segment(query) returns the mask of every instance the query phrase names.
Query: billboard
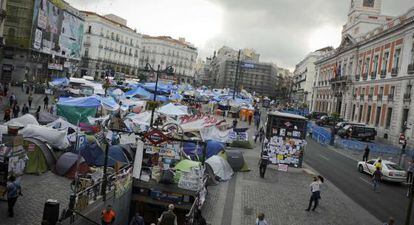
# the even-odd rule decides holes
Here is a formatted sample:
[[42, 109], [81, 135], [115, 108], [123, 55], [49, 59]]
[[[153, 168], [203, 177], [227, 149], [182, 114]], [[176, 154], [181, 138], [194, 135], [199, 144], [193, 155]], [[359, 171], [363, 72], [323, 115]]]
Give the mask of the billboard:
[[70, 13], [64, 9], [64, 5], [60, 4], [56, 5], [47, 0], [35, 0], [33, 19], [33, 35], [32, 48], [37, 51], [45, 53], [72, 59], [81, 59], [81, 50], [84, 28], [84, 21], [78, 17]]

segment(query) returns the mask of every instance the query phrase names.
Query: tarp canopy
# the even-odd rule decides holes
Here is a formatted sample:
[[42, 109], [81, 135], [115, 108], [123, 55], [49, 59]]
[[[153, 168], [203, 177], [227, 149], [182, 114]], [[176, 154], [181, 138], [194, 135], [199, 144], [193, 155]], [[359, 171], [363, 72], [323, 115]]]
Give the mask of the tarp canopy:
[[207, 141], [212, 140], [224, 143], [227, 143], [229, 140], [229, 135], [231, 130], [227, 130], [223, 131], [219, 130], [216, 126], [211, 126], [209, 127], [205, 127], [200, 130], [201, 138], [204, 140], [202, 141]]
[[17, 118], [12, 119], [4, 124], [5, 125], [14, 124], [18, 123], [19, 124], [23, 124], [21, 125], [26, 126], [30, 124], [35, 125], [39, 125], [38, 121], [36, 119], [33, 115], [29, 114], [26, 114], [22, 116]]
[[68, 146], [69, 148], [69, 142], [67, 138], [67, 131], [58, 131], [54, 129], [48, 127], [30, 124], [18, 132], [25, 138], [35, 138], [45, 142], [49, 144], [53, 147], [55, 147], [62, 150], [67, 148]]
[[92, 117], [96, 116], [97, 108], [93, 107], [81, 107], [62, 105], [57, 105], [57, 115], [64, 117], [69, 122], [72, 124], [78, 124], [78, 122], [88, 122], [88, 117]]
[[70, 98], [59, 98], [59, 100], [57, 104], [59, 107], [59, 105], [66, 106], [85, 107], [89, 108], [94, 107], [96, 108], [102, 105], [100, 99], [95, 96], [90, 96], [88, 97]]
[[234, 173], [233, 169], [231, 167], [227, 161], [221, 157], [216, 155], [213, 156], [206, 160], [206, 163], [212, 168], [215, 175], [215, 176], [219, 177], [221, 181], [225, 181], [230, 180]]
[[46, 126], [51, 128], [60, 130], [61, 129], [66, 129], [70, 127], [71, 128], [75, 130], [77, 130], [78, 127], [72, 124], [61, 118], [58, 118], [58, 119], [46, 125]]
[[188, 108], [187, 106], [172, 104], [174, 103], [169, 103], [159, 108], [158, 111], [159, 113], [164, 114], [170, 116], [179, 116], [188, 115], [187, 110], [188, 112]]
[[48, 83], [52, 86], [59, 87], [68, 86], [69, 84], [69, 79], [68, 79], [65, 77], [61, 78], [56, 78], [54, 79], [50, 82]]
[[138, 87], [131, 90], [125, 93], [125, 96], [130, 97], [134, 96], [138, 96], [142, 98], [149, 98], [151, 94], [151, 93], [146, 90], [143, 88], [139, 86]]
[[181, 101], [183, 98], [183, 96], [178, 93], [175, 93], [171, 95], [169, 99], [173, 101]]
[[[224, 144], [216, 141], [207, 141], [206, 150], [206, 158], [209, 158], [213, 156], [214, 155], [216, 155], [220, 152], [224, 150], [225, 150], [225, 148]], [[198, 149], [197, 146], [195, 143], [184, 143], [183, 150], [187, 155], [192, 156], [196, 156], [201, 157], [203, 154], [202, 145], [198, 145]]]
[[[158, 82], [157, 88], [157, 92], [160, 93], [169, 93], [171, 91], [173, 86], [170, 84], [165, 84], [161, 82]], [[155, 92], [155, 89], [156, 83], [146, 83], [142, 86], [146, 89], [152, 92]]]

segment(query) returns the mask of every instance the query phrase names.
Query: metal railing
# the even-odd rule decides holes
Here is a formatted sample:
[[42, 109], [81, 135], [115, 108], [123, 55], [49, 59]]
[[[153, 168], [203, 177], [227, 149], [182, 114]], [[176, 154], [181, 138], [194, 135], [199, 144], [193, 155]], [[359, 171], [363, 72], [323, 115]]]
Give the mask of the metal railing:
[[380, 101], [382, 101], [383, 97], [383, 95], [382, 94], [378, 94], [377, 96], [377, 100]]
[[398, 68], [393, 68], [391, 72], [391, 76], [397, 76], [398, 74]]
[[389, 94], [388, 97], [388, 101], [393, 101], [394, 99], [394, 95], [393, 94]]

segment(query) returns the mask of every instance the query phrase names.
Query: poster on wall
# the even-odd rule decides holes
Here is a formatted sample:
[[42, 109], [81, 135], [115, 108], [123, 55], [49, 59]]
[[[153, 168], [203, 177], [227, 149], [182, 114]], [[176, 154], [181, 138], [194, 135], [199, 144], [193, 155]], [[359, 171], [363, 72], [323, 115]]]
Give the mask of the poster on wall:
[[66, 11], [63, 4], [54, 5], [51, 1], [45, 0], [35, 0], [33, 19], [34, 28], [33, 26], [34, 36], [32, 45], [34, 49], [44, 53], [72, 59], [81, 59], [81, 46], [83, 37], [84, 21], [80, 18]]

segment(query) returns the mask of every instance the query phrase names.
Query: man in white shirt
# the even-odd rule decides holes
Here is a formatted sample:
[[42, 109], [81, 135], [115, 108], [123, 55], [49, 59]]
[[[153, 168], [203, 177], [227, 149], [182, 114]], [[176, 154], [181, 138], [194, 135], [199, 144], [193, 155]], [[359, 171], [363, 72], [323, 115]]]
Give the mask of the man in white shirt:
[[314, 207], [313, 205], [312, 211], [316, 211], [315, 210], [318, 205], [318, 204], [320, 197], [320, 183], [318, 179], [319, 178], [315, 176], [313, 179], [313, 181], [310, 185], [311, 191], [311, 196], [309, 202], [308, 209], [307, 207], [306, 211], [310, 211], [313, 201], [314, 203]]

